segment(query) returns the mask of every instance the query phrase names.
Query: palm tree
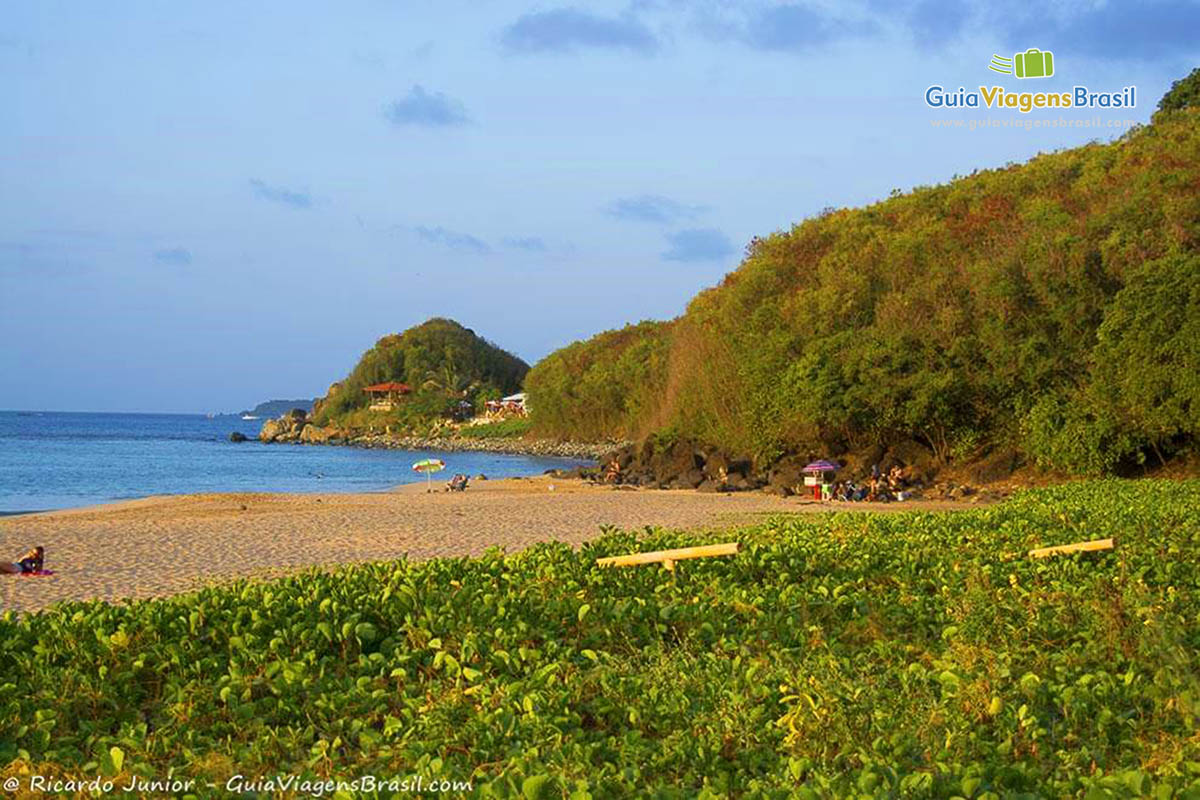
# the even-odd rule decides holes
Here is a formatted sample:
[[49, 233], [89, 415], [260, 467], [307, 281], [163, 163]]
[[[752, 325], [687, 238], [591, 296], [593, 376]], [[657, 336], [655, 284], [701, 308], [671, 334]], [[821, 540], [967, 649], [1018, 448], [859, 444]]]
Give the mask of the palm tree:
[[478, 383], [460, 375], [457, 370], [452, 359], [448, 359], [439, 370], [431, 370], [426, 373], [426, 378], [421, 387], [424, 390], [436, 390], [452, 397], [466, 397], [478, 388]]

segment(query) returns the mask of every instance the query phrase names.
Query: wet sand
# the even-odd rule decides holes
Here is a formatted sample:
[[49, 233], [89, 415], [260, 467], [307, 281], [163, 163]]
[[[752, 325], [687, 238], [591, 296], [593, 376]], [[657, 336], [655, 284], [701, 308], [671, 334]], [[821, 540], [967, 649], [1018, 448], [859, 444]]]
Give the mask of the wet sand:
[[33, 544], [45, 545], [51, 577], [0, 576], [0, 608], [29, 612], [63, 600], [143, 598], [177, 593], [230, 577], [287, 573], [313, 566], [361, 561], [477, 555], [495, 545], [513, 553], [540, 541], [557, 540], [575, 545], [600, 535], [602, 524], [634, 529], [650, 525], [682, 529], [728, 528], [772, 513], [841, 510], [940, 510], [970, 507], [965, 503], [824, 504], [757, 493], [705, 494], [690, 491], [622, 490], [542, 477], [479, 482], [462, 493], [425, 493], [424, 485], [410, 485], [383, 494], [210, 494], [156, 497], [80, 509], [0, 518], [0, 557], [14, 558]]

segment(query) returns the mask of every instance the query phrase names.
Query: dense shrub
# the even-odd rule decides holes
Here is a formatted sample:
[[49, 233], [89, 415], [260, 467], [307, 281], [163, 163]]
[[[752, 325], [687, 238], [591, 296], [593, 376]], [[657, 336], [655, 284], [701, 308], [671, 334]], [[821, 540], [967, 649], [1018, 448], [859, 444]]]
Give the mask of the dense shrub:
[[1113, 415], [1106, 409], [1090, 408], [1086, 400], [1049, 392], [1041, 395], [1022, 421], [1021, 430], [1023, 444], [1041, 466], [1078, 475], [1099, 475], [1113, 471], [1124, 458], [1136, 452], [1135, 439], [1117, 426]]
[[643, 322], [617, 331], [605, 332], [585, 342], [578, 342], [556, 351], [535, 365], [526, 378], [525, 385], [536, 431], [539, 435], [587, 440], [631, 437], [645, 433], [653, 424], [654, 411], [661, 401], [662, 384], [672, 328], [670, 323]]
[[1200, 108], [1200, 68], [1196, 68], [1187, 76], [1172, 83], [1170, 88], [1160, 101], [1157, 108], [1159, 112], [1166, 112], [1175, 111], [1187, 108]]
[[1191, 253], [1149, 262], [1133, 272], [1106, 311], [1092, 358], [1092, 402], [1115, 418], [1116, 424], [1139, 442], [1146, 442], [1159, 453], [1181, 439], [1200, 440], [1200, 254]]

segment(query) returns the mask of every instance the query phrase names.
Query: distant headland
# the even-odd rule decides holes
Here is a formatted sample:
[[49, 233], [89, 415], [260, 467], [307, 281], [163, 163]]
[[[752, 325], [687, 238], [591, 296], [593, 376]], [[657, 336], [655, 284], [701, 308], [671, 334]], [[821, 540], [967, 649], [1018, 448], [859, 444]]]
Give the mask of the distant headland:
[[303, 409], [306, 413], [312, 411], [316, 399], [308, 399], [288, 400], [274, 399], [259, 403], [252, 409], [226, 414], [222, 414], [218, 416], [234, 416], [266, 419], [281, 416], [294, 409]]

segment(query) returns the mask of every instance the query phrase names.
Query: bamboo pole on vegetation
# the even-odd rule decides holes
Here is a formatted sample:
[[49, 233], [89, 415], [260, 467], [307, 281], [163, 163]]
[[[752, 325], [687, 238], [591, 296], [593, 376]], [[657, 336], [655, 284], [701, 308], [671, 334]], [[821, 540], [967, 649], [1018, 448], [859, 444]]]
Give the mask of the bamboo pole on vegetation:
[[661, 563], [669, 570], [674, 570], [675, 562], [683, 560], [708, 557], [734, 555], [740, 551], [740, 542], [726, 543], [622, 555], [597, 559], [597, 566], [632, 566], [653, 563]]
[[1115, 546], [1114, 539], [1107, 538], [1063, 545], [1046, 547], [1030, 550], [1027, 555], [1031, 558], [1043, 558], [1056, 555], [1080, 552], [1088, 552], [1110, 550]]

